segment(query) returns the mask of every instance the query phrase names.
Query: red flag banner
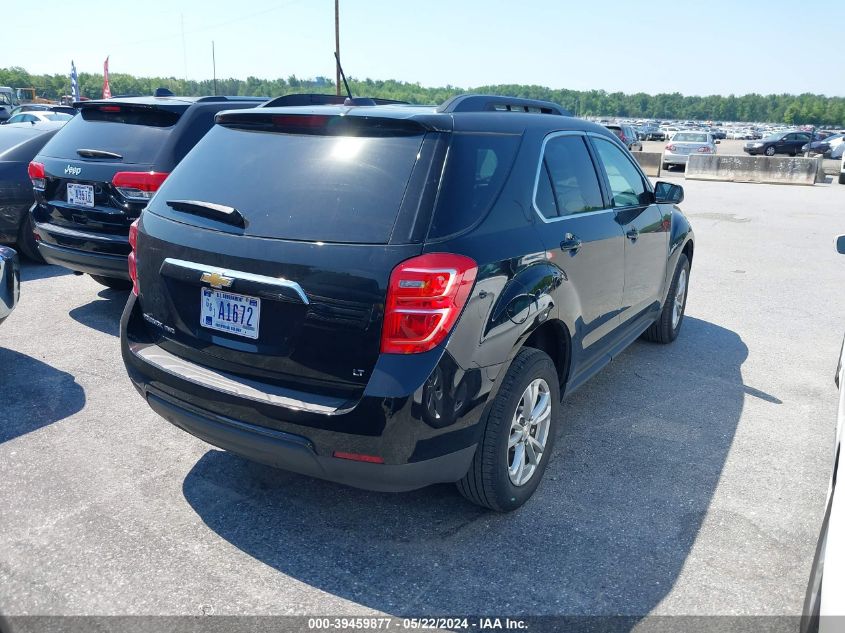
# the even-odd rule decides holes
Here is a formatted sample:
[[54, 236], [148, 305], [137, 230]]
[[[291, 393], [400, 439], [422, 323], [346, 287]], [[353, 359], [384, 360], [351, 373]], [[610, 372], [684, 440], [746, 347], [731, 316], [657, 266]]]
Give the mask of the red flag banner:
[[103, 98], [106, 99], [111, 98], [111, 93], [109, 83], [109, 74], [108, 65], [109, 57], [107, 57], [104, 63], [104, 73], [103, 94]]

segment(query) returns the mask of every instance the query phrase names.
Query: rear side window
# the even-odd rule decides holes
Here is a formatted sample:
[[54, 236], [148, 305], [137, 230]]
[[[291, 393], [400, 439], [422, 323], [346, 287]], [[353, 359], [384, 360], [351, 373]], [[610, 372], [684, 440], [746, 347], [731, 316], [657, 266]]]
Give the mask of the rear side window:
[[535, 205], [544, 218], [549, 219], [575, 214], [599, 210], [604, 207], [597, 175], [584, 138], [579, 135], [565, 135], [550, 138], [545, 145], [535, 197]]
[[455, 133], [450, 144], [437, 205], [428, 235], [429, 239], [437, 239], [456, 234], [470, 227], [487, 212], [497, 197], [504, 184], [514, 160], [521, 136], [514, 135], [471, 134]]
[[232, 129], [217, 124], [182, 161], [160, 189], [150, 207], [155, 212], [185, 223], [226, 230], [217, 221], [175, 211], [166, 204], [167, 200], [204, 201], [236, 208], [246, 220], [245, 235], [305, 241], [385, 244], [390, 239], [409, 180], [421, 149], [424, 133], [393, 136], [353, 136], [286, 133]]
[[643, 178], [640, 173], [623, 151], [610, 141], [596, 138], [594, 142], [599, 158], [605, 169], [613, 198], [612, 204], [614, 208], [648, 204], [650, 200]]
[[163, 110], [155, 108], [129, 108], [118, 106], [107, 106], [116, 109], [83, 108], [82, 113], [72, 118], [52, 140], [42, 150], [42, 155], [63, 159], [78, 159], [77, 149], [95, 149], [115, 153], [123, 157], [120, 163], [152, 165], [181, 115], [188, 106], [171, 106], [174, 110]]

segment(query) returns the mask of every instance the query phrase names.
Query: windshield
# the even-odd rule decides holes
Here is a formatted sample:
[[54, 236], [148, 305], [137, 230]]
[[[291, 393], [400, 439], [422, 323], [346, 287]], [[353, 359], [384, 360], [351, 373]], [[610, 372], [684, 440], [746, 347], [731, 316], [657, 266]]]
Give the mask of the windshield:
[[51, 114], [44, 115], [44, 118], [51, 121], [67, 121], [73, 118], [71, 115], [63, 113], [55, 113]]
[[6, 93], [0, 93], [0, 105], [7, 105], [11, 106], [12, 102], [10, 96]]

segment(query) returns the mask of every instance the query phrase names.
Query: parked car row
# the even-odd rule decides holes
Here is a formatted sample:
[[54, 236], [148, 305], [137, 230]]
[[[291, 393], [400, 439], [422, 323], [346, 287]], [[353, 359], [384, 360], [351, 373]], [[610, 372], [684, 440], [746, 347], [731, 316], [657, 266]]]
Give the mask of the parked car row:
[[561, 397], [577, 388], [638, 337], [669, 344], [680, 334], [693, 258], [693, 232], [679, 207], [684, 190], [667, 182], [650, 183], [619, 136], [598, 125], [571, 117], [554, 103], [466, 94], [436, 106], [411, 106], [295, 94], [263, 103], [245, 98], [150, 97], [91, 101], [41, 148], [27, 169], [37, 199], [30, 214], [43, 258], [109, 285], [132, 287], [121, 322], [121, 350], [130, 379], [148, 404], [169, 421], [212, 444], [282, 468], [373, 490], [405, 490], [450, 481], [472, 502], [501, 512], [520, 507], [538, 487], [553, 450]]

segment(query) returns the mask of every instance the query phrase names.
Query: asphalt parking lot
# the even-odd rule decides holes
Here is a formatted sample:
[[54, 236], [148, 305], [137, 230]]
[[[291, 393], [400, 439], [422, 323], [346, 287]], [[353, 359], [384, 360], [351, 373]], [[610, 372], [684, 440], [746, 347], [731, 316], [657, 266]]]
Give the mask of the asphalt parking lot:
[[842, 213], [845, 188], [835, 183], [805, 187], [684, 181], [673, 172], [669, 178], [686, 187], [685, 209], [698, 235], [686, 319], [680, 338], [671, 346], [637, 343], [565, 403], [563, 428], [545, 479], [534, 498], [517, 513], [497, 516], [470, 505], [449, 485], [398, 495], [369, 493], [273, 470], [210, 447], [157, 418], [130, 386], [118, 352], [118, 320], [127, 296], [52, 266], [24, 265], [21, 305], [0, 328], [0, 612], [7, 614], [388, 614], [400, 616], [439, 614], [800, 614], [829, 476], [836, 408], [833, 374], [845, 324], [845, 259], [834, 253], [833, 236], [845, 232]]

